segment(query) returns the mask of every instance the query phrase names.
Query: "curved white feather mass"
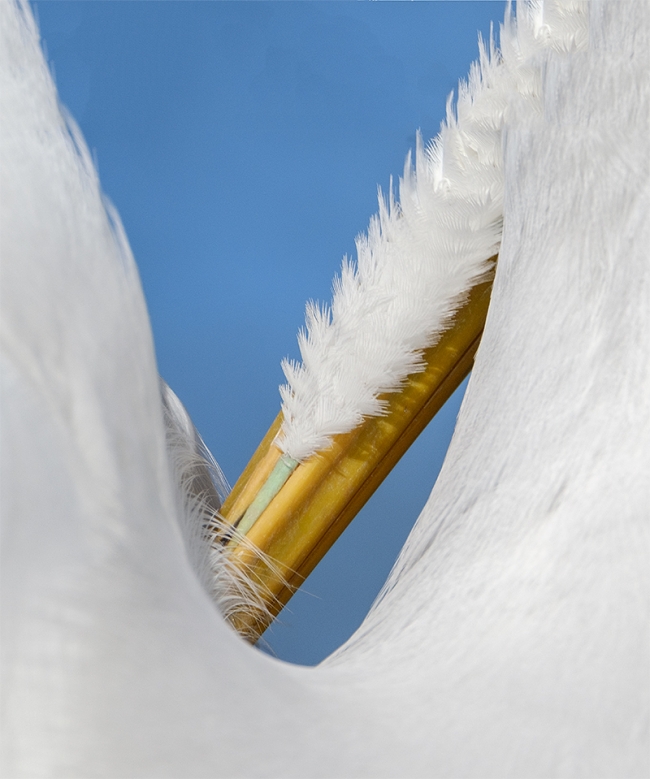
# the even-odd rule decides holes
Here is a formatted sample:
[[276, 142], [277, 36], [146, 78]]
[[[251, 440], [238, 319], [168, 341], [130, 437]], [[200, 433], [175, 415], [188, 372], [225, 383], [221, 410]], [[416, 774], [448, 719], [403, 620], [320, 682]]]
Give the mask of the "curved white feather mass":
[[[3, 775], [10, 777], [491, 777], [645, 777], [649, 774], [648, 678], [650, 467], [650, 177], [648, 173], [650, 6], [637, 2], [591, 2], [588, 50], [544, 48], [529, 63], [542, 95], [538, 111], [512, 110], [504, 134], [504, 230], [490, 313], [444, 469], [381, 599], [355, 637], [328, 662], [315, 669], [295, 668], [258, 653], [231, 632], [211, 602], [188, 552], [166, 445], [160, 391], [145, 306], [127, 246], [106, 215], [94, 174], [65, 126], [30, 18], [4, 1], [0, 5], [2, 332], [2, 653]], [[554, 38], [554, 15], [565, 6], [544, 4], [540, 24], [513, 29], [500, 46], [518, 46], [536, 33]]]
[[500, 53], [491, 40], [489, 50], [479, 41], [480, 59], [472, 66], [467, 83], [460, 83], [457, 104], [448, 99], [447, 117], [438, 136], [425, 149], [418, 135], [414, 168], [408, 155], [396, 202], [391, 186], [387, 203], [380, 194], [378, 215], [372, 219], [367, 235], [357, 237], [357, 263], [344, 259], [340, 277], [335, 279], [331, 307], [308, 302], [305, 329], [298, 336], [302, 362], [283, 361], [287, 383], [280, 388], [284, 418], [277, 445], [298, 462], [329, 445], [333, 435], [353, 430], [365, 417], [380, 415], [385, 407], [379, 396], [399, 388], [408, 375], [422, 368], [422, 350], [436, 343], [467, 294], [489, 269], [488, 260], [498, 252], [502, 234], [503, 208], [502, 133], [517, 94], [530, 112], [541, 110], [540, 72], [533, 59], [546, 49], [579, 49], [587, 45], [585, 7], [577, 2], [546, 21], [543, 3], [520, 9], [526, 18], [519, 35], [512, 28], [501, 35], [505, 43]]

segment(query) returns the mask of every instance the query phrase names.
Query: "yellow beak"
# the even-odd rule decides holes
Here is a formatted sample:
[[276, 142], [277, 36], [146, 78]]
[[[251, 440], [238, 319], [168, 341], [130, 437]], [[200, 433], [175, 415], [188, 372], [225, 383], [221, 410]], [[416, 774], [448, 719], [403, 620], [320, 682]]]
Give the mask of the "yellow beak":
[[353, 431], [335, 437], [331, 446], [301, 463], [288, 462], [273, 443], [283, 419], [279, 414], [222, 507], [222, 518], [245, 534], [248, 544], [239, 543], [235, 533], [225, 538], [232, 561], [243, 571], [266, 605], [266, 610], [238, 613], [232, 619], [235, 628], [253, 642], [260, 636], [364, 505], [401, 457], [470, 371], [485, 324], [493, 279], [493, 269], [489, 278], [474, 286], [437, 344], [423, 353], [424, 370], [409, 376], [402, 390], [385, 396], [387, 411], [383, 416], [368, 418]]

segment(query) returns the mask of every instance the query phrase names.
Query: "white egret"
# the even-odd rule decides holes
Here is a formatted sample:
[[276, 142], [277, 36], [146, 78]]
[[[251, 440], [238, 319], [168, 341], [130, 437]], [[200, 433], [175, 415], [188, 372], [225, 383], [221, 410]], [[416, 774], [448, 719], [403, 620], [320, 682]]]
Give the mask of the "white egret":
[[[228, 627], [209, 599], [209, 561], [170, 468], [160, 391], [146, 311], [130, 251], [116, 215], [107, 210], [82, 140], [61, 114], [28, 8], [2, 2], [0, 57], [2, 112], [2, 336], [3, 684], [5, 773], [9, 776], [646, 776], [648, 771], [648, 520], [650, 513], [650, 305], [647, 58], [650, 8], [647, 3], [522, 4], [500, 38], [505, 60], [522, 56], [530, 90], [513, 85], [503, 132], [504, 229], [489, 315], [473, 375], [443, 471], [384, 591], [357, 634], [323, 665], [309, 670], [275, 661], [248, 646]], [[201, 447], [172, 394], [164, 396], [182, 446]]]

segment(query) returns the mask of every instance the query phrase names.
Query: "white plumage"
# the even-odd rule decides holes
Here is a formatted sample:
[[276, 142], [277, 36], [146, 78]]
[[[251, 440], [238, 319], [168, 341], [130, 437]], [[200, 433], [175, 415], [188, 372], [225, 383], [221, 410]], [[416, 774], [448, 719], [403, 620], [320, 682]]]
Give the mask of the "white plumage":
[[[647, 3], [591, 3], [588, 8], [588, 45], [560, 53], [547, 46], [532, 63], [539, 78], [540, 111], [512, 110], [504, 134], [504, 231], [488, 322], [456, 431], [441, 475], [381, 598], [351, 641], [319, 668], [305, 670], [270, 659], [238, 640], [216, 612], [192, 561], [166, 447], [163, 413], [147, 316], [132, 258], [115, 216], [108, 216], [82, 142], [65, 127], [30, 19], [5, 1], [1, 8], [0, 87], [2, 102], [2, 511], [4, 771], [7, 776], [439, 776], [645, 776], [648, 772], [648, 521], [650, 514], [650, 305], [647, 52], [650, 23]], [[531, 34], [553, 36], [556, 9], [539, 5]]]
[[299, 336], [302, 363], [284, 361], [287, 384], [281, 388], [283, 423], [278, 443], [284, 452], [299, 462], [331, 444], [332, 436], [352, 430], [366, 417], [380, 415], [384, 407], [378, 396], [395, 390], [422, 365], [422, 351], [437, 342], [470, 289], [489, 269], [488, 260], [499, 251], [503, 220], [503, 182], [502, 135], [510, 114], [539, 113], [542, 101], [540, 59], [548, 48], [560, 55], [587, 47], [587, 17], [584, 3], [567, 4], [562, 13], [548, 14], [543, 3], [521, 6], [518, 26], [509, 15], [501, 32], [502, 53], [490, 42], [489, 51], [479, 40], [480, 58], [472, 67], [467, 83], [460, 83], [457, 106], [448, 101], [447, 118], [437, 138], [424, 147], [419, 136], [413, 169], [409, 155], [399, 187], [399, 202], [391, 191], [386, 202], [380, 194], [378, 215], [371, 220], [368, 233], [357, 238], [357, 263], [344, 259], [340, 277], [336, 279], [331, 307], [308, 303], [305, 330]]

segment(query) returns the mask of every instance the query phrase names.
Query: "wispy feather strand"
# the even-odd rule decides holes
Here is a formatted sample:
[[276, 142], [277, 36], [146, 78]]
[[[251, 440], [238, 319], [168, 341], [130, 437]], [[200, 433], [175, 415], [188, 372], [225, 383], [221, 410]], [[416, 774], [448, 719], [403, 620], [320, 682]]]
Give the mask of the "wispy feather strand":
[[409, 153], [398, 187], [399, 201], [395, 197], [392, 181], [387, 198], [380, 193], [378, 214], [372, 218], [367, 233], [356, 238], [357, 262], [344, 258], [340, 276], [334, 280], [331, 306], [308, 302], [305, 327], [298, 336], [302, 362], [284, 360], [283, 367], [287, 383], [280, 388], [284, 421], [277, 443], [285, 453], [300, 462], [331, 443], [332, 436], [352, 430], [366, 417], [383, 414], [382, 394], [399, 389], [408, 375], [422, 369], [422, 351], [437, 342], [470, 290], [488, 271], [488, 260], [499, 251], [503, 213], [502, 131], [516, 93], [527, 103], [540, 104], [540, 80], [534, 54], [549, 46], [562, 49], [585, 45], [586, 25], [582, 4], [572, 3], [547, 11], [544, 2], [518, 6], [518, 16], [525, 21], [517, 25], [509, 8], [501, 34], [501, 52], [496, 47], [492, 36], [488, 46], [479, 38], [479, 59], [471, 67], [468, 80], [459, 84], [457, 103], [449, 96], [446, 119], [438, 136], [425, 147], [419, 134], [413, 163]]

